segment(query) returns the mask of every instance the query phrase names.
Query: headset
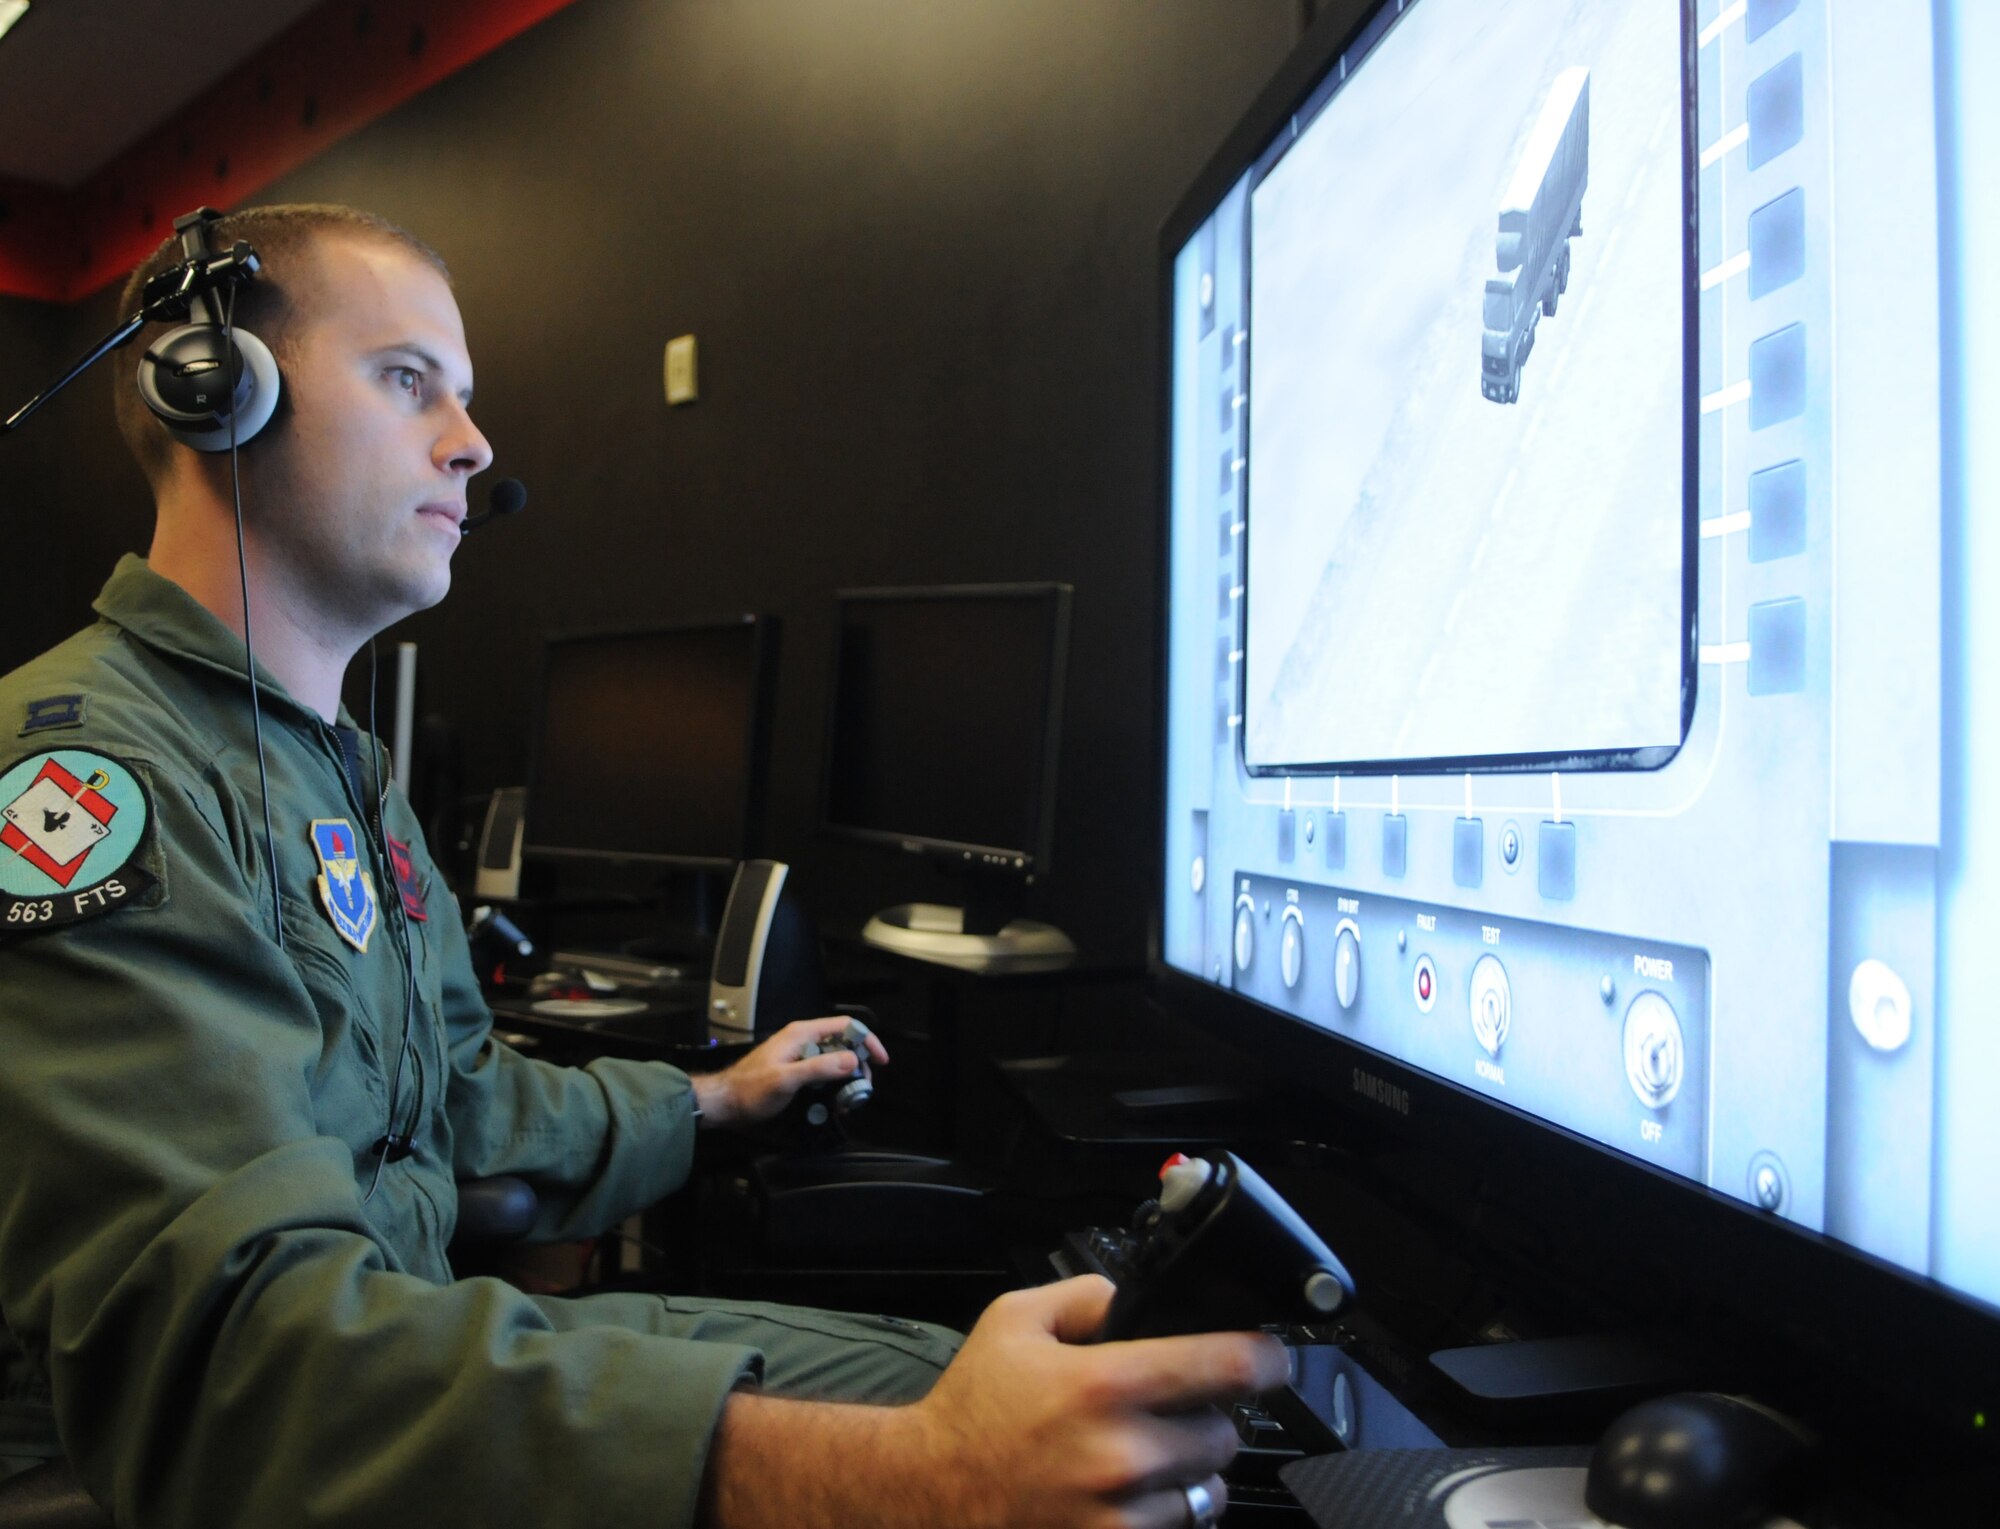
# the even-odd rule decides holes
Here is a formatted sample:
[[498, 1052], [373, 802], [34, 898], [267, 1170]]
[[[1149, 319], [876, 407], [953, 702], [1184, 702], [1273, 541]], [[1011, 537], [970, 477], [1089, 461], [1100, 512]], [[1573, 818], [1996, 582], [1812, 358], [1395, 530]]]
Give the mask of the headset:
[[199, 451], [221, 451], [242, 443], [268, 423], [282, 390], [277, 365], [267, 345], [247, 332], [232, 330], [234, 292], [257, 276], [262, 265], [250, 243], [238, 240], [228, 251], [214, 252], [207, 236], [223, 214], [202, 206], [174, 221], [184, 259], [152, 276], [142, 287], [140, 306], [53, 382], [0, 422], [0, 438], [12, 433], [98, 361], [130, 342], [147, 323], [181, 324], [143, 358], [141, 391], [152, 411], [180, 438]]
[[183, 263], [148, 281], [145, 291], [150, 300], [157, 282], [176, 295], [185, 292], [192, 321], [171, 330], [145, 350], [137, 368], [137, 383], [143, 402], [177, 440], [200, 452], [229, 451], [255, 437], [273, 418], [282, 392], [281, 372], [270, 348], [259, 336], [231, 322], [236, 288], [255, 276], [260, 267], [253, 250], [243, 241], [219, 257], [210, 246], [209, 233], [222, 214], [203, 206], [176, 219], [173, 226], [181, 241]]

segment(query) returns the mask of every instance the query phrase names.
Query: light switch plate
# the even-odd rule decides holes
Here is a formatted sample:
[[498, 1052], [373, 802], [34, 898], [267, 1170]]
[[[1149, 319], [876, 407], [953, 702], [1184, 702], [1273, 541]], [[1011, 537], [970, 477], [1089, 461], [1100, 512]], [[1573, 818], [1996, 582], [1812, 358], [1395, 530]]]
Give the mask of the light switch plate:
[[664, 370], [666, 399], [670, 406], [691, 403], [697, 399], [697, 360], [695, 335], [689, 334], [670, 339], [666, 345]]

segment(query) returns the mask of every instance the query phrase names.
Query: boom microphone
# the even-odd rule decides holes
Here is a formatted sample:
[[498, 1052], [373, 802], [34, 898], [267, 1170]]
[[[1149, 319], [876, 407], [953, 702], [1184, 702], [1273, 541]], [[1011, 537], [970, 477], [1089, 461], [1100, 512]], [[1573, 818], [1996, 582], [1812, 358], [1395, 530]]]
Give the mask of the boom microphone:
[[462, 536], [498, 518], [518, 513], [525, 507], [527, 492], [520, 480], [509, 478], [496, 482], [490, 492], [488, 509], [466, 518], [460, 526]]

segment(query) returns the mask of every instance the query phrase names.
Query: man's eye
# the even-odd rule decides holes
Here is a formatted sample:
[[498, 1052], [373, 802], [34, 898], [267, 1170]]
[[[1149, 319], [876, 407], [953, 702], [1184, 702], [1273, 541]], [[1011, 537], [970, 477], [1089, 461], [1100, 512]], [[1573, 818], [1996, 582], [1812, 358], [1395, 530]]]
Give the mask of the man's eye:
[[420, 391], [422, 376], [417, 369], [405, 366], [393, 368], [390, 373], [395, 385], [399, 390], [414, 394]]

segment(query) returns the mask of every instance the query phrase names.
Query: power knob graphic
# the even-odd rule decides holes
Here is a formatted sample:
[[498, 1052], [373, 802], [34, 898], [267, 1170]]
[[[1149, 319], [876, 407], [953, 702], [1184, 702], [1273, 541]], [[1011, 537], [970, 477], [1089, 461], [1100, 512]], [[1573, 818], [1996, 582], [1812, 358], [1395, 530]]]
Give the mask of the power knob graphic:
[[1504, 968], [1496, 956], [1482, 955], [1472, 970], [1469, 994], [1470, 1018], [1475, 1037], [1488, 1055], [1496, 1058], [1507, 1037], [1511, 1021], [1511, 988]]
[[1233, 940], [1233, 950], [1236, 967], [1239, 972], [1248, 972], [1255, 954], [1255, 904], [1251, 895], [1246, 891], [1237, 898]]
[[1305, 946], [1302, 912], [1296, 905], [1288, 905], [1284, 910], [1280, 940], [1280, 970], [1286, 989], [1296, 989], [1302, 976]]
[[1350, 919], [1344, 919], [1338, 924], [1334, 956], [1334, 987], [1336, 1000], [1342, 1009], [1351, 1010], [1357, 1001], [1360, 976], [1360, 954], [1357, 925]]
[[1675, 1097], [1682, 1082], [1685, 1064], [1683, 1031], [1674, 1009], [1662, 995], [1650, 990], [1639, 993], [1626, 1012], [1623, 1035], [1624, 1062], [1628, 1081], [1641, 1103], [1654, 1110], [1662, 1109]]

